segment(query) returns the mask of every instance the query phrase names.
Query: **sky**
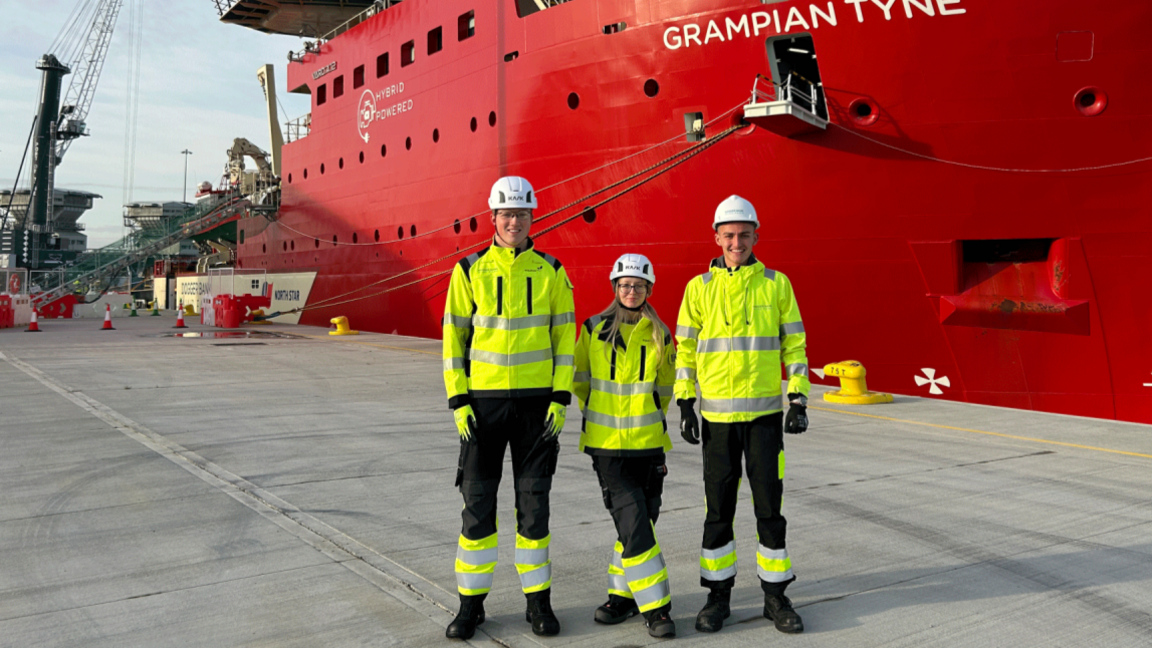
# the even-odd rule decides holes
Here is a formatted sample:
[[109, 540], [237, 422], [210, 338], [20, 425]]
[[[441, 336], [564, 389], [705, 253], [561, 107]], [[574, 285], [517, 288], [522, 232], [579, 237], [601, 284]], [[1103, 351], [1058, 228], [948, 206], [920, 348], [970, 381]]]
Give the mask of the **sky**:
[[[220, 23], [213, 0], [125, 0], [87, 120], [90, 136], [74, 141], [57, 170], [56, 187], [94, 192], [103, 196], [80, 220], [89, 236], [89, 247], [101, 247], [122, 237], [125, 190], [125, 141], [130, 61], [128, 4], [143, 2], [139, 90], [133, 189], [127, 202], [180, 201], [184, 192], [184, 149], [193, 151], [188, 158], [187, 188], [190, 201], [199, 181], [219, 182], [233, 138], [244, 137], [268, 151], [269, 139], [263, 92], [256, 77], [257, 68], [267, 63], [275, 64], [281, 123], [309, 111], [309, 98], [285, 92], [287, 51], [303, 49], [301, 38], [268, 35], [238, 26]], [[79, 0], [0, 0], [0, 145], [0, 188], [11, 190], [37, 107], [41, 73], [34, 64], [50, 47]], [[66, 91], [70, 75], [65, 77], [62, 92]]]

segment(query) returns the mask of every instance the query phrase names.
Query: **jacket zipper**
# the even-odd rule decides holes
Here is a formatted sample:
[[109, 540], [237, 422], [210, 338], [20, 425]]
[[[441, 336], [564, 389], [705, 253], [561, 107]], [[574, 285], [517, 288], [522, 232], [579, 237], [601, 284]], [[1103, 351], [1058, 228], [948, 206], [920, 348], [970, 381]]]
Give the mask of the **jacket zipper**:
[[497, 278], [497, 308], [496, 315], [502, 315], [503, 305], [503, 277], [499, 276]]
[[645, 378], [646, 360], [646, 346], [641, 346], [640, 349], [639, 376], [638, 382], [644, 382]]
[[532, 280], [530, 277], [526, 279], [527, 285], [527, 314], [531, 315], [533, 311], [533, 299], [532, 284]]
[[612, 345], [611, 361], [610, 372], [610, 380], [615, 381], [616, 375], [617, 350], [614, 341], [609, 341]]

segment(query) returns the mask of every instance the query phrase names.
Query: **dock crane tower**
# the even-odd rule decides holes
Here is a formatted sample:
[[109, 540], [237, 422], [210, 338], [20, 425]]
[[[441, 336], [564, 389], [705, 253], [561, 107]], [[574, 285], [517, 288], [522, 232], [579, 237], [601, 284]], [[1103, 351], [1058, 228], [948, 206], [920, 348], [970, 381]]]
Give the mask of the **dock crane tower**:
[[[41, 264], [41, 254], [51, 233], [51, 211], [53, 204], [55, 170], [73, 141], [88, 134], [86, 122], [120, 10], [125, 0], [78, 0], [78, 5], [52, 48], [53, 52], [42, 55], [35, 67], [42, 71], [42, 86], [32, 140], [31, 191], [23, 228], [24, 250], [21, 256], [25, 267], [38, 268]], [[61, 102], [62, 79], [67, 73], [73, 75]], [[56, 54], [60, 54], [68, 62], [62, 62]], [[6, 212], [12, 212], [10, 201]]]

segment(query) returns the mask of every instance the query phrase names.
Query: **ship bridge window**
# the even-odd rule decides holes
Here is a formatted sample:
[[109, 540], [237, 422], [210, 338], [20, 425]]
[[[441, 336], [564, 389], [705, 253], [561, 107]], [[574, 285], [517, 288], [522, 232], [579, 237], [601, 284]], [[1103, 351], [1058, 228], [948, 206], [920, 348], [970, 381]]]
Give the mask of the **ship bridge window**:
[[321, 84], [317, 90], [316, 97], [316, 105], [322, 105], [326, 103], [327, 93], [326, 84]]
[[378, 56], [376, 60], [376, 77], [379, 78], [389, 74], [389, 53], [385, 52]]
[[516, 0], [517, 10], [518, 16], [522, 18], [540, 11], [554, 7], [565, 3], [572, 0]]
[[427, 33], [427, 44], [428, 56], [443, 50], [443, 32], [442, 27], [437, 27]]
[[403, 44], [401, 48], [401, 66], [405, 67], [415, 62], [415, 41], [411, 40]]
[[353, 88], [357, 89], [364, 85], [364, 65], [360, 65], [354, 69], [353, 78]]
[[824, 119], [829, 118], [812, 36], [808, 34], [797, 34], [768, 39], [767, 46], [772, 79], [779, 86], [787, 86], [791, 89], [790, 96], [793, 103]]
[[333, 83], [333, 91], [332, 95], [334, 99], [340, 97], [344, 92], [344, 79], [342, 75], [336, 78]]
[[462, 41], [475, 35], [475, 11], [470, 11], [458, 17], [458, 41]]

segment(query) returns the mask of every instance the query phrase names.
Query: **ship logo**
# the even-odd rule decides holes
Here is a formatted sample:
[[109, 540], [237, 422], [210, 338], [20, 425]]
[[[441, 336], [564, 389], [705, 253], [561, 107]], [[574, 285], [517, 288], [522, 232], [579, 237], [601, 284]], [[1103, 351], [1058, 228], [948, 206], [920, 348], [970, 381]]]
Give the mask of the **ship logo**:
[[929, 393], [935, 395], [941, 395], [944, 393], [940, 386], [951, 387], [949, 377], [943, 376], [939, 378], [935, 378], [936, 369], [932, 368], [922, 368], [921, 370], [927, 378], [917, 375], [913, 377], [918, 386], [930, 385]]
[[357, 123], [359, 136], [365, 143], [369, 142], [370, 137], [367, 130], [374, 120], [377, 111], [374, 93], [370, 90], [366, 90], [362, 93], [357, 114]]

